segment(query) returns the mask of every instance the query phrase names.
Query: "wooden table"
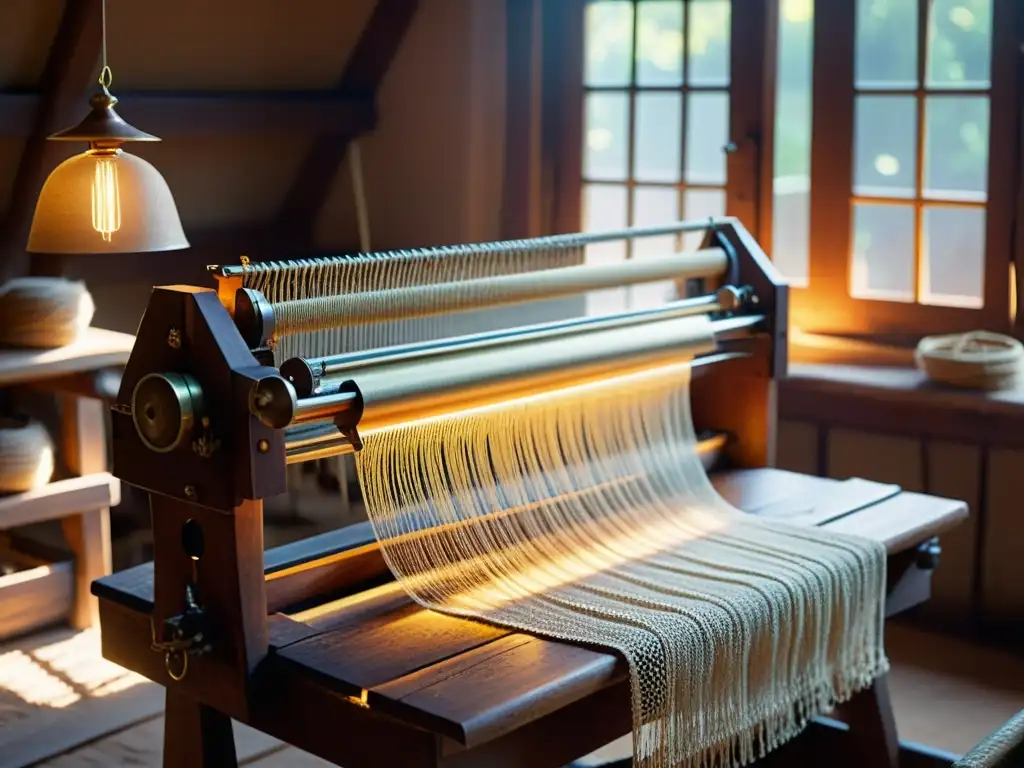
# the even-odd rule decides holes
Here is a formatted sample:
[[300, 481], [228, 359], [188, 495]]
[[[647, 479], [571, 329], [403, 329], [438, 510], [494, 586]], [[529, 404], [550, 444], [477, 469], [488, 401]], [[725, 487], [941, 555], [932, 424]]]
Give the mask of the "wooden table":
[[[631, 731], [627, 672], [623, 661], [609, 652], [561, 643], [433, 613], [414, 604], [396, 584], [390, 583], [300, 611], [271, 613], [269, 622], [272, 651], [255, 672], [251, 726], [348, 768], [407, 766], [542, 768], [562, 766]], [[795, 524], [822, 524], [831, 529], [868, 536], [884, 543], [890, 552], [891, 612], [926, 599], [931, 563], [919, 558], [917, 546], [959, 522], [968, 514], [964, 503], [909, 493], [864, 482], [845, 483], [773, 470], [743, 470], [714, 477], [720, 492], [734, 504], [754, 514], [783, 516]], [[194, 735], [213, 732], [217, 714], [176, 694], [160, 655], [151, 651], [149, 614], [154, 601], [151, 564], [110, 576], [93, 585], [100, 600], [104, 656], [168, 686], [166, 740], [179, 764], [205, 765]], [[287, 579], [303, 578], [303, 547], [293, 545], [267, 553], [268, 597], [272, 611], [285, 601]], [[894, 730], [883, 714], [868, 723], [886, 751], [898, 750]], [[364, 540], [345, 529], [334, 533], [340, 553]], [[206, 746], [227, 761], [228, 747], [208, 738]]]
[[97, 606], [89, 591], [91, 581], [111, 572], [109, 509], [120, 502], [120, 482], [107, 472], [106, 407], [98, 398], [97, 378], [126, 363], [134, 343], [134, 336], [90, 327], [77, 343], [52, 350], [0, 349], [0, 388], [30, 386], [55, 392], [60, 398], [61, 422], [60, 449], [71, 476], [26, 493], [0, 496], [0, 530], [51, 519], [59, 519], [75, 561], [51, 563], [20, 551], [4, 553], [25, 569], [0, 578], [0, 639], [25, 632], [67, 617], [72, 625], [80, 628], [92, 625], [98, 618]]

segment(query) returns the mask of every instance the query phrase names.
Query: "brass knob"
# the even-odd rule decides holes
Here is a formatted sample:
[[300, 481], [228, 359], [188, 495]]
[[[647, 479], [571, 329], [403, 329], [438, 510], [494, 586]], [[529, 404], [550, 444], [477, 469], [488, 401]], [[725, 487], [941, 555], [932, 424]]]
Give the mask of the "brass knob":
[[137, 433], [144, 444], [153, 451], [163, 453], [170, 452], [190, 442], [192, 433], [201, 417], [203, 409], [203, 399], [201, 387], [195, 379], [187, 374], [171, 373], [153, 373], [145, 376], [136, 384], [132, 396], [132, 416]]
[[250, 391], [249, 402], [250, 412], [255, 416], [265, 425], [274, 429], [282, 429], [290, 424], [294, 418], [297, 407], [297, 398], [295, 390], [292, 384], [277, 374], [262, 378], [254, 383]]

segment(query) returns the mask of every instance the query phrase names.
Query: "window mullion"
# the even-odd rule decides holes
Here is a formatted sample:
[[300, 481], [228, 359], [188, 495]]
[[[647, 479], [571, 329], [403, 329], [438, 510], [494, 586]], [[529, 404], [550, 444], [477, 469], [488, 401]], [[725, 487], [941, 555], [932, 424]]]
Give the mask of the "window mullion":
[[796, 323], [808, 331], [822, 325], [827, 327], [842, 323], [841, 315], [851, 304], [848, 296], [851, 252], [851, 200], [853, 188], [854, 100], [854, 74], [856, 7], [854, 0], [818, 0], [814, 21], [812, 93], [812, 122], [809, 289], [795, 307]]

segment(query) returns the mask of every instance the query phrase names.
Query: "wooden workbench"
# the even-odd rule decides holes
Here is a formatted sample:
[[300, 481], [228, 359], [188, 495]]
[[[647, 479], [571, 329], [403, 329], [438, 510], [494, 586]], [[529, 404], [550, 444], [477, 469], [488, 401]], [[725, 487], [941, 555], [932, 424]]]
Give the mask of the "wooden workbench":
[[[621, 659], [606, 651], [560, 643], [427, 611], [414, 604], [395, 583], [387, 583], [298, 611], [287, 608], [288, 583], [316, 576], [330, 592], [330, 570], [304, 568], [310, 551], [324, 552], [334, 540], [337, 564], [353, 552], [346, 581], [367, 555], [366, 529], [356, 526], [266, 554], [271, 652], [255, 672], [251, 726], [348, 768], [375, 766], [418, 766], [538, 768], [561, 766], [629, 732], [631, 725], [626, 667]], [[931, 563], [919, 556], [918, 547], [966, 517], [965, 504], [857, 482], [845, 483], [772, 470], [742, 470], [713, 478], [722, 495], [748, 512], [870, 537], [884, 543], [889, 551], [890, 613], [926, 599]], [[175, 692], [160, 655], [150, 650], [150, 613], [153, 603], [152, 568], [148, 564], [102, 579], [92, 589], [100, 599], [104, 656], [167, 686], [167, 742], [174, 750], [194, 749], [191, 741], [170, 736], [184, 731], [197, 709]], [[200, 764], [199, 756], [184, 752], [180, 764]], [[895, 734], [881, 722], [877, 729], [883, 742]]]

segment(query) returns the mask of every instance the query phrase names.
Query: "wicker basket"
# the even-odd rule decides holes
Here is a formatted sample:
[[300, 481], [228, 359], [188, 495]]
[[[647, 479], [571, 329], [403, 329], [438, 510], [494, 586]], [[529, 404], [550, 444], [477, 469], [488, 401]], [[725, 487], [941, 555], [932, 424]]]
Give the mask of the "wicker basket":
[[918, 345], [915, 355], [916, 364], [930, 379], [959, 387], [986, 390], [1012, 389], [1024, 385], [1024, 345], [1014, 338], [984, 331], [977, 331], [972, 333], [925, 337]]
[[61, 278], [27, 277], [14, 279], [0, 287], [0, 345], [33, 348], [56, 348], [74, 343], [89, 326], [95, 311], [95, 305], [84, 283]]
[[24, 492], [47, 484], [51, 478], [54, 468], [54, 451], [52, 442], [46, 428], [39, 422], [25, 418], [0, 417], [0, 493], [8, 494]]

